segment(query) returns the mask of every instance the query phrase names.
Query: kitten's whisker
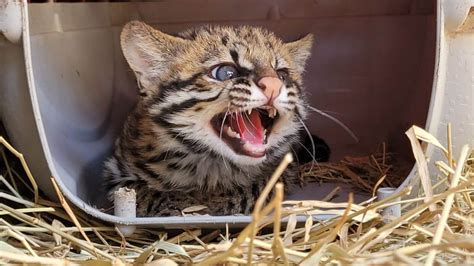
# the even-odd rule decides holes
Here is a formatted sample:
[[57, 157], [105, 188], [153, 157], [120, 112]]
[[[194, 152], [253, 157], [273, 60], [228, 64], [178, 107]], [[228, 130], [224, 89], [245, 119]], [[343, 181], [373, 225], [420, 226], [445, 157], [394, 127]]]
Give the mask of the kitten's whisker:
[[[237, 122], [237, 127], [238, 127], [240, 133], [241, 131], [242, 133], [242, 129], [240, 127], [240, 123]], [[236, 120], [238, 121], [237, 113], [235, 113], [236, 117]], [[239, 111], [241, 114], [240, 110]], [[245, 126], [245, 123], [244, 124]]]
[[296, 153], [295, 148], [294, 150], [292, 146], [290, 143], [289, 147], [293, 152], [294, 156], [296, 159], [298, 165], [300, 165], [299, 159], [297, 155], [297, 151]]
[[307, 107], [311, 110], [331, 120], [337, 124], [345, 130], [355, 141], [355, 142], [359, 142], [359, 140], [352, 130], [350, 130], [348, 126], [347, 126], [342, 122], [336, 118], [323, 111], [316, 108], [307, 104], [306, 103], [306, 107]]
[[333, 114], [337, 115], [344, 116], [344, 114], [340, 112], [338, 112], [327, 110], [317, 109], [328, 114]]
[[244, 112], [244, 113], [248, 119], [250, 123], [254, 129], [257, 129], [250, 119], [250, 118], [247, 113], [248, 112]]
[[[220, 134], [219, 136], [222, 143], [222, 137], [223, 129], [225, 122], [225, 120], [229, 111], [229, 108], [227, 109], [221, 124], [220, 130]], [[228, 169], [229, 169], [226, 163], [225, 159], [223, 155], [223, 148], [222, 150], [223, 145], [221, 145], [220, 150], [221, 156], [224, 163], [225, 168]]]
[[314, 154], [314, 157], [312, 153], [311, 155], [311, 151], [309, 151], [303, 143], [298, 140], [295, 140], [297, 143], [298, 144], [302, 147], [303, 147], [306, 152], [311, 156], [312, 160], [313, 161], [315, 162], [318, 167], [319, 167], [318, 161], [315, 158], [316, 154]]
[[314, 161], [315, 155], [315, 146], [314, 141], [309, 130], [301, 118], [299, 116], [297, 117], [303, 127], [308, 135], [311, 142], [312, 148], [312, 155], [313, 159], [312, 164], [310, 170], [311, 172], [313, 168], [315, 160]]
[[[249, 133], [252, 137], [255, 137], [252, 133], [247, 127], [245, 121], [244, 122], [244, 127]], [[250, 118], [248, 117], [246, 112], [240, 112], [242, 113], [240, 114], [244, 113], [242, 114], [246, 115], [247, 118], [250, 122], [251, 124]], [[252, 123], [252, 125], [256, 130], [255, 125], [254, 127]], [[243, 115], [242, 118], [243, 119], [244, 119]]]

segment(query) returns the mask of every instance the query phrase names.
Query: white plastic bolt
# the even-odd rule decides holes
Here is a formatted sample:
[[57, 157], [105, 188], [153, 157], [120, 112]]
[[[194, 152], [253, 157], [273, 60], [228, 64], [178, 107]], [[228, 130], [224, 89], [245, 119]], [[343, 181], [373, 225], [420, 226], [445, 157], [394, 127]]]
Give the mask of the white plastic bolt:
[[[401, 205], [399, 204], [394, 204], [383, 209], [382, 211], [382, 215], [383, 219], [385, 222], [389, 222], [396, 218], [400, 217], [401, 215]], [[377, 198], [379, 201], [384, 199], [392, 195], [396, 190], [396, 188], [388, 187], [382, 187], [377, 190]], [[395, 201], [399, 201], [402, 199], [399, 197], [395, 199], [393, 200]]]
[[[125, 187], [121, 188], [114, 192], [114, 215], [125, 218], [136, 218], [136, 193], [134, 189], [129, 189]], [[134, 225], [116, 224], [117, 227], [124, 236], [130, 236], [135, 232], [136, 226]]]

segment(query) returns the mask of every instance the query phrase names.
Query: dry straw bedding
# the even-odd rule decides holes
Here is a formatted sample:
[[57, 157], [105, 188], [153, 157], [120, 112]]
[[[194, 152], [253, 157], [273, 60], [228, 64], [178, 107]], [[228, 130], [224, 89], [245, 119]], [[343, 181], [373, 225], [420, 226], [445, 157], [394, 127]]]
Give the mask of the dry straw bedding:
[[[474, 264], [474, 195], [474, 153], [465, 145], [456, 161], [453, 157], [449, 126], [446, 147], [428, 133], [417, 127], [413, 127], [407, 132], [416, 160], [416, 174], [409, 177], [393, 195], [382, 200], [373, 197], [366, 202], [355, 204], [350, 195], [347, 203], [333, 203], [325, 201], [283, 201], [283, 187], [278, 178], [292, 158], [288, 154], [275, 172], [256, 204], [252, 222], [237, 234], [230, 234], [227, 229], [205, 232], [199, 228], [184, 230], [172, 236], [164, 230], [140, 228], [130, 237], [125, 237], [112, 225], [97, 221], [69, 205], [58, 188], [59, 203], [49, 201], [41, 197], [34, 179], [22, 154], [17, 151], [4, 139], [0, 137], [1, 154], [6, 170], [0, 175], [0, 263], [7, 263], [120, 265], [131, 264], [169, 265], [182, 264], [214, 265], [219, 264], [297, 264], [306, 265], [329, 264], [409, 264], [414, 265], [439, 263]], [[390, 165], [386, 160], [388, 155], [384, 151], [382, 155], [357, 158], [349, 158], [339, 163], [330, 163], [303, 167], [302, 171], [306, 181], [332, 179], [355, 183], [374, 196], [376, 188], [383, 184], [396, 185], [390, 177]], [[425, 155], [427, 144], [444, 154], [444, 161], [428, 162]], [[401, 217], [382, 217], [380, 213], [385, 207], [400, 204], [403, 211]], [[313, 220], [311, 214], [333, 214], [334, 218], [322, 221]], [[274, 198], [266, 204], [263, 198], [275, 189]], [[297, 224], [295, 218], [300, 215], [307, 217], [305, 224]], [[363, 175], [354, 169], [362, 169]], [[337, 190], [326, 198], [332, 198]], [[51, 180], [57, 189], [55, 181]]]

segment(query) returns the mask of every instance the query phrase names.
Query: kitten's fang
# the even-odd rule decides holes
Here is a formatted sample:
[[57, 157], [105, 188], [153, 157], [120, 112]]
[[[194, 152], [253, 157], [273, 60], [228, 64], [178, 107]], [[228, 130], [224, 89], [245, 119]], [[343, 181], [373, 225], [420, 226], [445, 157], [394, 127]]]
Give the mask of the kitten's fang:
[[232, 128], [227, 126], [227, 132], [226, 130], [227, 135], [233, 138], [241, 139], [240, 138], [240, 134], [232, 130]]

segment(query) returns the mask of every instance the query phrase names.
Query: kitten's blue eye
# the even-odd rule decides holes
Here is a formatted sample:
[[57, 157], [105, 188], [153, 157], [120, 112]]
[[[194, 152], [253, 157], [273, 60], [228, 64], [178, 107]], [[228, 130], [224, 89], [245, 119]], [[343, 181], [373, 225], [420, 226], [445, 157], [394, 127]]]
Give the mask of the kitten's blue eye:
[[217, 79], [215, 80], [223, 81], [234, 78], [238, 76], [238, 73], [237, 68], [231, 65], [220, 65], [211, 70], [211, 74], [212, 78]]

